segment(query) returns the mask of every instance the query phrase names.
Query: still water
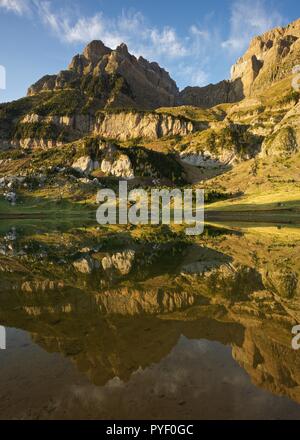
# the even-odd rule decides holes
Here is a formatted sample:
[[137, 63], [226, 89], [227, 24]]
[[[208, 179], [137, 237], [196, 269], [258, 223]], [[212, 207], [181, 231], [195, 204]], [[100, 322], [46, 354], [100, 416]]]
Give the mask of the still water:
[[243, 225], [226, 227], [207, 225], [205, 234], [196, 241], [184, 242], [176, 239], [160, 241], [130, 239], [126, 234], [99, 234], [93, 225], [55, 224], [37, 222], [6, 222], [0, 224], [0, 324], [6, 328], [6, 350], [0, 350], [0, 419], [292, 419], [300, 419], [300, 352], [292, 349], [292, 327], [300, 322], [300, 229], [292, 226]]

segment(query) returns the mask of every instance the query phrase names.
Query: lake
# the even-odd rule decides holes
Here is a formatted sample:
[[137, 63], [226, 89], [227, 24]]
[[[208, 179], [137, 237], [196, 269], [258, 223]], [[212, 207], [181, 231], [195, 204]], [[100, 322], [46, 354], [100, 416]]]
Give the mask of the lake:
[[128, 231], [102, 230], [90, 221], [75, 220], [50, 222], [29, 220], [2, 220], [0, 224], [0, 325], [6, 329], [6, 350], [0, 350], [0, 419], [300, 419], [300, 352], [292, 348], [292, 328], [300, 322], [300, 229], [296, 225], [232, 224], [207, 224], [203, 236], [186, 240], [173, 236], [155, 240], [155, 234], [145, 238]]

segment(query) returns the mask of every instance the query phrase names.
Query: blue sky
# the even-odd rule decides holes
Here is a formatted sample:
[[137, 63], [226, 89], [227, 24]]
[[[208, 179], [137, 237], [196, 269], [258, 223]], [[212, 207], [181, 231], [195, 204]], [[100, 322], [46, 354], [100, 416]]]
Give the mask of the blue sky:
[[45, 74], [56, 73], [67, 66], [73, 55], [80, 53], [86, 44], [93, 39], [102, 39], [107, 46], [114, 48], [123, 41], [127, 43], [130, 51], [136, 55], [142, 55], [152, 61], [158, 61], [160, 65], [168, 70], [180, 88], [190, 85], [202, 85], [228, 78], [231, 66], [247, 47], [251, 38], [275, 26], [284, 25], [300, 17], [300, 4], [298, 0], [164, 0], [0, 0], [0, 64], [6, 68], [6, 90], [0, 90], [0, 102], [4, 102], [24, 96], [29, 85]]

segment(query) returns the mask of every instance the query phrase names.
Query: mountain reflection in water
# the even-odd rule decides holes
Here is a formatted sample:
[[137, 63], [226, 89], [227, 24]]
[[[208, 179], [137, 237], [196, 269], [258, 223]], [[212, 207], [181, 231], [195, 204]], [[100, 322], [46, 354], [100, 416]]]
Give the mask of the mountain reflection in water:
[[196, 242], [186, 242], [174, 239], [156, 243], [113, 236], [98, 236], [92, 226], [83, 229], [77, 226], [64, 225], [60, 228], [42, 224], [29, 227], [21, 223], [0, 227], [0, 324], [8, 328], [7, 351], [0, 351], [0, 418], [212, 418], [300, 418], [300, 353], [291, 349], [292, 326], [300, 323], [300, 229], [289, 227], [280, 229], [256, 227], [245, 231], [207, 228], [207, 233]]

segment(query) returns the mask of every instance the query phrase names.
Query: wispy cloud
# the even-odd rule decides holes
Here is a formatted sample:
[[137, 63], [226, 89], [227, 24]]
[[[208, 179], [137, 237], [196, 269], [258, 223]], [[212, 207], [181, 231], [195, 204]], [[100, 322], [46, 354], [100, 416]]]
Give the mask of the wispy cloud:
[[284, 22], [283, 17], [273, 9], [268, 9], [264, 0], [234, 0], [232, 4], [228, 38], [220, 37], [221, 30], [217, 28], [214, 13], [208, 15], [206, 19], [202, 19], [202, 25], [193, 24], [185, 31], [176, 29], [171, 26], [158, 26], [151, 24], [141, 12], [124, 10], [119, 16], [111, 17], [98, 12], [90, 16], [82, 14], [78, 9], [78, 4], [74, 1], [71, 9], [67, 9], [65, 1], [60, 2], [61, 6], [57, 7], [58, 3], [47, 0], [0, 0], [0, 8], [12, 13], [34, 17], [44, 24], [45, 28], [50, 31], [65, 44], [84, 44], [96, 39], [102, 40], [107, 46], [114, 48], [123, 42], [127, 44], [131, 53], [137, 56], [141, 55], [151, 60], [155, 60], [170, 71], [172, 75], [182, 84], [199, 85], [205, 85], [222, 57], [230, 58], [234, 63], [234, 58], [245, 50], [252, 37]]
[[30, 2], [27, 0], [0, 0], [0, 8], [1, 8], [7, 11], [12, 12], [19, 15], [22, 15], [29, 12], [30, 10]]
[[222, 47], [234, 52], [240, 52], [247, 47], [251, 38], [264, 32], [274, 27], [282, 25], [284, 22], [284, 18], [275, 10], [269, 6], [267, 6], [264, 0], [241, 0], [233, 2], [230, 21], [230, 35], [228, 39], [222, 43]]
[[[118, 17], [112, 18], [104, 16], [101, 12], [89, 17], [71, 14], [65, 10], [53, 11], [49, 1], [41, 1], [36, 4], [39, 16], [43, 22], [63, 43], [87, 43], [95, 39], [100, 39], [109, 47], [114, 48], [123, 42], [127, 44], [131, 53], [137, 56], [142, 56], [159, 62], [180, 77], [188, 76], [190, 81], [195, 85], [203, 85], [207, 76], [203, 69], [207, 57], [204, 52], [208, 49], [210, 38], [210, 32], [193, 25], [184, 36], [180, 36], [172, 26], [155, 27], [150, 25], [141, 12], [123, 11]], [[187, 61], [192, 57], [193, 63]], [[184, 60], [188, 66], [184, 66]]]
[[176, 70], [177, 77], [180, 78], [188, 78], [188, 82], [189, 86], [204, 86], [208, 84], [209, 78], [207, 73], [203, 68], [200, 63], [198, 65], [198, 63], [191, 65], [180, 63]]
[[188, 55], [188, 49], [180, 39], [173, 28], [166, 26], [161, 29], [154, 27], [148, 25], [144, 16], [139, 12], [123, 12], [119, 17], [115, 18], [105, 17], [101, 12], [89, 17], [72, 17], [63, 10], [52, 12], [50, 2], [43, 1], [38, 4], [39, 15], [44, 23], [63, 41], [69, 43], [86, 43], [94, 39], [100, 39], [107, 45], [113, 48], [122, 42], [126, 42], [132, 51], [138, 54], [142, 52], [147, 55], [153, 54], [154, 50], [156, 54], [163, 54], [169, 58], [176, 58]]

